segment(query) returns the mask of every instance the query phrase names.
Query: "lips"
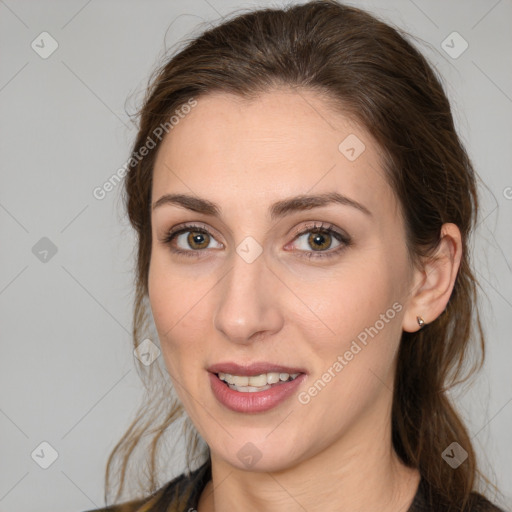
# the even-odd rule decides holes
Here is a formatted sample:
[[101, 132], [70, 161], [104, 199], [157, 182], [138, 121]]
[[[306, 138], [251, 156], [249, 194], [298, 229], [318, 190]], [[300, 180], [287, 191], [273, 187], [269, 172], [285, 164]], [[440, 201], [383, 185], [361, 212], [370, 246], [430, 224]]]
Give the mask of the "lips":
[[305, 369], [300, 367], [292, 367], [266, 362], [256, 362], [245, 365], [238, 364], [233, 362], [226, 362], [224, 363], [217, 363], [207, 368], [208, 371], [215, 374], [224, 373], [241, 376], [255, 376], [267, 373], [286, 373], [290, 374], [303, 373], [307, 373]]
[[[240, 413], [262, 413], [285, 403], [294, 395], [304, 382], [307, 377], [305, 368], [285, 366], [266, 362], [259, 362], [243, 365], [231, 362], [214, 364], [208, 368], [211, 391], [219, 403], [232, 411]], [[261, 392], [251, 388], [251, 393], [241, 390], [231, 389], [224, 380], [219, 379], [218, 374], [229, 374], [240, 377], [252, 377], [264, 374], [274, 373], [285, 374], [299, 374], [295, 379], [262, 387]]]

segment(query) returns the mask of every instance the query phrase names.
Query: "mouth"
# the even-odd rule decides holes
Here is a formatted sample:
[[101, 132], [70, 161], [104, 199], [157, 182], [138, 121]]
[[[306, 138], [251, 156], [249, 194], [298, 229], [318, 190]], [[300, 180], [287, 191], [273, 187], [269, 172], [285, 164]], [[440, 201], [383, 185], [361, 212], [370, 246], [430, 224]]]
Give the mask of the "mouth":
[[234, 375], [226, 373], [220, 372], [215, 375], [231, 389], [241, 392], [257, 392], [266, 390], [278, 385], [295, 380], [301, 374], [300, 372], [292, 374], [281, 372], [272, 372], [251, 376]]
[[253, 363], [245, 366], [234, 363], [220, 363], [207, 368], [210, 382], [210, 388], [217, 401], [226, 408], [238, 413], [263, 413], [286, 403], [294, 395], [307, 379], [307, 371], [303, 368], [282, 366], [268, 363]]

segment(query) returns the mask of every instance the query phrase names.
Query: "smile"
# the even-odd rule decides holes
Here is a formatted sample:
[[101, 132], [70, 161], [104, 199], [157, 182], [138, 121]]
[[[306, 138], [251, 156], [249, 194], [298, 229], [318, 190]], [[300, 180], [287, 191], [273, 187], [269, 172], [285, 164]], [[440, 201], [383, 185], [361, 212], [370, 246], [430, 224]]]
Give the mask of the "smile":
[[273, 372], [260, 374], [255, 376], [242, 376], [219, 372], [217, 375], [220, 380], [226, 382], [229, 388], [241, 392], [257, 392], [269, 389], [273, 386], [285, 382], [291, 381], [297, 378], [301, 373], [293, 373], [295, 374]]

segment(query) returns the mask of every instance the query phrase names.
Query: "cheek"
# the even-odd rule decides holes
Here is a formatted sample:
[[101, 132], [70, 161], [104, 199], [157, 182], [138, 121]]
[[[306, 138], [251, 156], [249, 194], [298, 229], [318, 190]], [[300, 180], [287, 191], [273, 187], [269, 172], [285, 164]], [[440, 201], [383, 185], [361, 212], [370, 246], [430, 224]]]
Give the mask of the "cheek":
[[[177, 283], [173, 282], [174, 273], [166, 272], [161, 256], [155, 255], [155, 251], [153, 250], [148, 277], [148, 294], [152, 312], [156, 327], [160, 336], [172, 329], [176, 307], [169, 307], [176, 304], [177, 300]], [[162, 343], [165, 340], [161, 339]]]
[[204, 352], [204, 333], [209, 328], [206, 324], [212, 316], [205, 310], [208, 306], [207, 291], [214, 285], [214, 281], [206, 280], [204, 276], [192, 276], [178, 272], [170, 264], [169, 259], [161, 248], [153, 251], [148, 278], [148, 291], [151, 308], [166, 365], [174, 376], [176, 372], [183, 373], [185, 368], [190, 367], [188, 359], [198, 360], [197, 356]]
[[[307, 340], [314, 377], [309, 384], [302, 403], [312, 400], [319, 412], [329, 408], [329, 414], [337, 421], [343, 417], [357, 414], [360, 409], [373, 402], [379, 394], [392, 386], [395, 358], [401, 335], [401, 320], [403, 308], [399, 291], [395, 283], [405, 280], [400, 253], [388, 255], [387, 251], [376, 248], [362, 256], [347, 261], [343, 268], [323, 281], [317, 281], [318, 286], [302, 289], [306, 302], [315, 313], [296, 318], [300, 323], [303, 334], [307, 333]], [[326, 404], [332, 403], [344, 404], [330, 409]]]
[[392, 387], [395, 360], [401, 332], [401, 305], [394, 295], [391, 275], [382, 271], [383, 267], [369, 265], [360, 272], [355, 270], [338, 277], [336, 286], [333, 282], [325, 288], [329, 301], [322, 300], [320, 295], [313, 298], [316, 304], [313, 308], [322, 320], [322, 325], [311, 314], [309, 323], [301, 318], [301, 329], [307, 338], [308, 350], [305, 358], [310, 361], [312, 374], [307, 386], [298, 399], [301, 404], [306, 404], [313, 416], [323, 415], [325, 424], [339, 425], [335, 428], [344, 428], [364, 411], [370, 411], [381, 397], [386, 395]]
[[[304, 271], [303, 279], [295, 284], [294, 290], [298, 299], [296, 303], [296, 321], [300, 323], [306, 331], [317, 332], [312, 338], [320, 346], [325, 346], [325, 337], [341, 341], [354, 338], [366, 328], [375, 324], [400, 298], [396, 288], [396, 280], [400, 278], [387, 259], [376, 253], [365, 257], [357, 256], [323, 277], [318, 273], [314, 276], [308, 277], [309, 269]], [[391, 314], [394, 318], [396, 311], [392, 310]]]
[[148, 290], [149, 300], [163, 355], [167, 363], [175, 359], [168, 357], [170, 352], [175, 353], [177, 348], [174, 342], [176, 330], [179, 326], [179, 318], [185, 314], [186, 302], [188, 295], [178, 291], [183, 288], [183, 282], [180, 281], [175, 272], [170, 272], [168, 267], [165, 263], [165, 259], [161, 256], [158, 251], [153, 251], [148, 278]]

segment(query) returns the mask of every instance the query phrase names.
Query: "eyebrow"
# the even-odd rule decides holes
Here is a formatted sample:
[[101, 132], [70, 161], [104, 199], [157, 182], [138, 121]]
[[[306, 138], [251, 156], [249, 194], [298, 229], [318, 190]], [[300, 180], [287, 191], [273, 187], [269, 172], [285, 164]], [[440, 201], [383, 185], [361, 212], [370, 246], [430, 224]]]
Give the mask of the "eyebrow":
[[[272, 221], [298, 211], [302, 211], [324, 206], [331, 204], [339, 204], [352, 207], [360, 211], [369, 216], [373, 214], [363, 205], [354, 200], [336, 192], [330, 192], [325, 194], [315, 195], [301, 195], [274, 202], [269, 209]], [[217, 217], [221, 217], [221, 209], [217, 204], [205, 199], [193, 196], [182, 194], [165, 194], [153, 203], [152, 209], [154, 210], [164, 205], [174, 205], [188, 209], [195, 212]]]

